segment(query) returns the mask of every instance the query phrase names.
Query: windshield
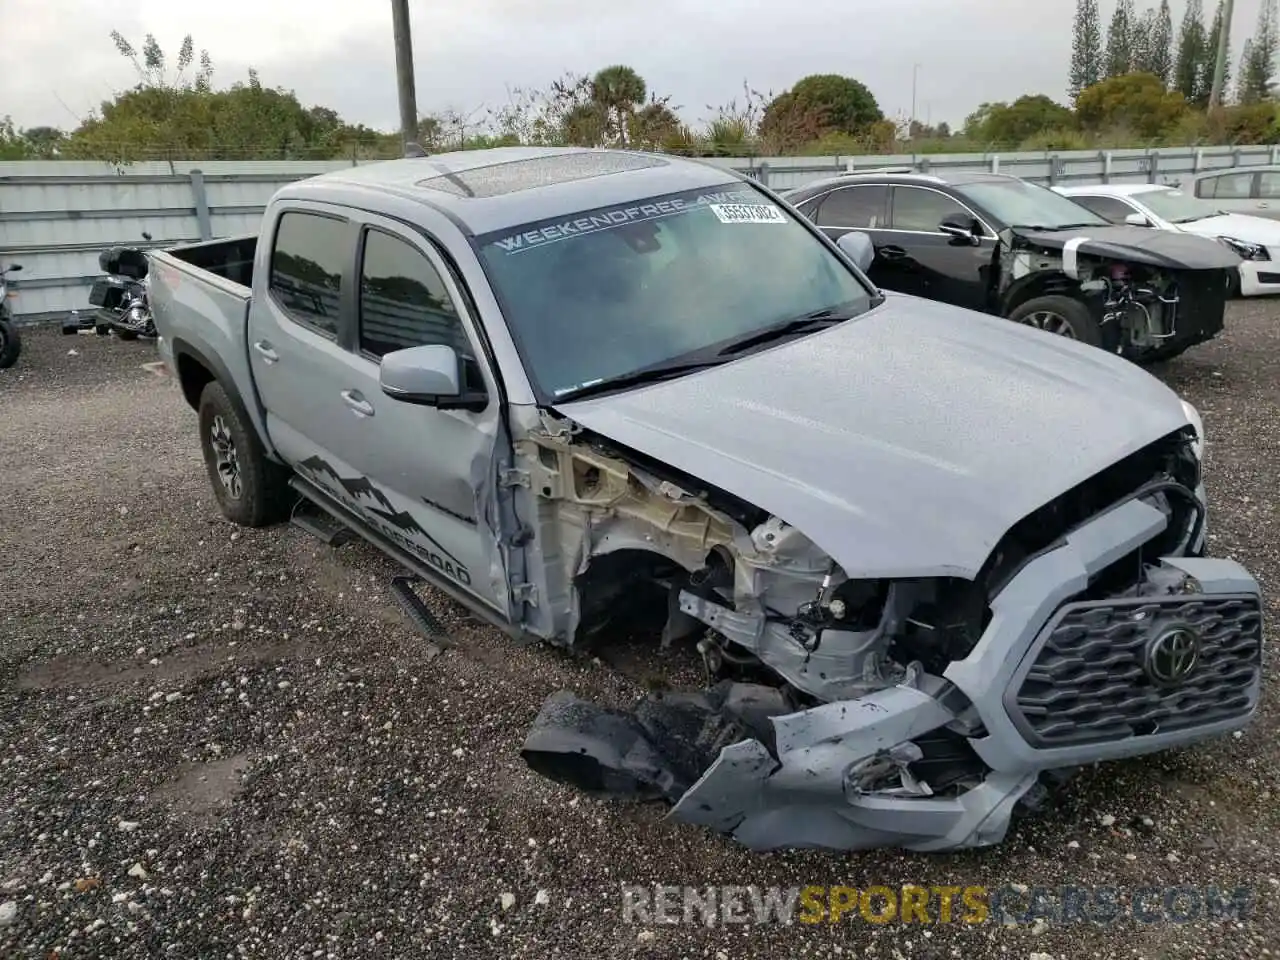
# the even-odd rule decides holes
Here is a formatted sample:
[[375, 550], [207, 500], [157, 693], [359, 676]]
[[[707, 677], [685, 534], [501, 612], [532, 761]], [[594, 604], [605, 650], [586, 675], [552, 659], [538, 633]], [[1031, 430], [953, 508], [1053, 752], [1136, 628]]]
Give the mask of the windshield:
[[1185, 223], [1218, 215], [1222, 212], [1213, 203], [1173, 189], [1164, 189], [1143, 192], [1135, 196], [1136, 200], [1147, 207], [1160, 218], [1176, 223]]
[[566, 214], [555, 219], [522, 225], [479, 238], [481, 259], [501, 301], [509, 327], [537, 390], [552, 399], [598, 382], [707, 352], [714, 346], [791, 319], [826, 310], [849, 317], [870, 306], [870, 292], [834, 253], [787, 211], [750, 186], [736, 180], [718, 187], [664, 195], [633, 203]]
[[1044, 229], [1059, 229], [1071, 226], [1098, 226], [1107, 224], [1104, 219], [1070, 199], [1048, 188], [1022, 180], [1010, 179], [1006, 180], [969, 183], [960, 188], [964, 194], [1006, 226], [1033, 227]]

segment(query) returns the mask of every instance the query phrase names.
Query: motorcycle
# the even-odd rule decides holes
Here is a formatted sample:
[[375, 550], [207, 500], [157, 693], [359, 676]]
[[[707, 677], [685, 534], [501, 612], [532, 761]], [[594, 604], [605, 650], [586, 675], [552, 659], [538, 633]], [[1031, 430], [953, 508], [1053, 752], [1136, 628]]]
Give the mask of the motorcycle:
[[10, 293], [10, 281], [6, 279], [8, 274], [22, 270], [21, 264], [11, 264], [6, 268], [0, 269], [0, 369], [9, 367], [16, 363], [21, 351], [21, 341], [9, 303]]
[[[147, 262], [145, 251], [137, 247], [115, 246], [101, 252], [98, 259], [100, 268], [107, 274], [94, 282], [89, 297], [90, 305], [98, 308], [87, 320], [81, 320], [76, 312], [63, 326], [64, 334], [73, 334], [92, 327], [99, 336], [114, 332], [120, 340], [133, 340], [139, 337], [154, 339], [156, 334], [146, 286]], [[143, 232], [143, 240], [152, 240], [151, 234]]]

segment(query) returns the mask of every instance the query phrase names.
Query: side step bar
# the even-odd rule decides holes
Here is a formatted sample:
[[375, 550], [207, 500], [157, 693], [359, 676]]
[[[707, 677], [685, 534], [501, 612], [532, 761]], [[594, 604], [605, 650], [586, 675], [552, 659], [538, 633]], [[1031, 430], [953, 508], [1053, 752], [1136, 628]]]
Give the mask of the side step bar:
[[441, 648], [447, 645], [451, 639], [440, 622], [413, 589], [414, 584], [422, 581], [415, 577], [402, 575], [393, 578], [391, 582], [391, 592], [415, 628], [432, 644], [437, 648], [434, 654], [429, 653], [428, 660], [439, 653]]

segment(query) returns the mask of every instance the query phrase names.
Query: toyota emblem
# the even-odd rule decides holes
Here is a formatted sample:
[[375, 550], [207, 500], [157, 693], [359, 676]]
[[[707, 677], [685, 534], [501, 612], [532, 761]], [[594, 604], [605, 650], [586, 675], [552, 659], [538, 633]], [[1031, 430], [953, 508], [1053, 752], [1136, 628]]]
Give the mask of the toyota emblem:
[[1197, 632], [1187, 625], [1165, 628], [1147, 645], [1145, 669], [1151, 679], [1160, 685], [1172, 685], [1184, 681], [1194, 670], [1198, 662], [1200, 653], [1200, 638]]

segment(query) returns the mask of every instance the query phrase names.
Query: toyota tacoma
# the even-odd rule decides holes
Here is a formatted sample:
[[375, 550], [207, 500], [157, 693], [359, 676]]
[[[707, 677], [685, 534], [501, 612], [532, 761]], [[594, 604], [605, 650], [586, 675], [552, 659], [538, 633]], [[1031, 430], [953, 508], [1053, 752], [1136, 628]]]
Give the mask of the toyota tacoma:
[[873, 253], [865, 236], [831, 240], [767, 188], [702, 162], [610, 150], [502, 148], [363, 165], [286, 185], [269, 201], [260, 234], [152, 252], [148, 282], [163, 355], [197, 416], [204, 459], [220, 509], [235, 523], [261, 526], [312, 506], [514, 637], [581, 649], [650, 623], [654, 648], [700, 656], [710, 675], [705, 690], [653, 689], [628, 711], [554, 692], [534, 719], [521, 754], [534, 771], [589, 792], [669, 802], [673, 818], [719, 830], [756, 849], [787, 847], [953, 849], [999, 843], [1013, 816], [1074, 768], [1216, 738], [1246, 726], [1259, 704], [1262, 640], [1259, 586], [1238, 562], [1205, 557], [1204, 429], [1196, 411], [1146, 371], [1097, 349], [970, 311], [876, 288], [863, 272]]

